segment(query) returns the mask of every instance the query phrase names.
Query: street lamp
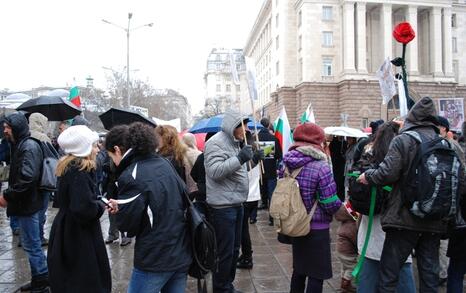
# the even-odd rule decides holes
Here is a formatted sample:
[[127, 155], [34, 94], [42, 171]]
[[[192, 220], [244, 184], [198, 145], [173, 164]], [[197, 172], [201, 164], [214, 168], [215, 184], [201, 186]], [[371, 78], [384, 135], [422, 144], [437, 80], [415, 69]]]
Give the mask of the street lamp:
[[132, 13], [128, 13], [128, 23], [127, 28], [121, 26], [104, 19], [102, 19], [102, 22], [112, 25], [126, 32], [127, 40], [127, 63], [126, 67], [127, 73], [127, 77], [126, 84], [127, 92], [128, 108], [132, 107], [131, 106], [130, 85], [130, 64], [129, 66], [130, 60], [129, 46], [130, 44], [129, 40], [130, 38], [130, 32], [143, 27], [152, 27], [153, 23], [138, 26], [134, 28], [130, 28], [130, 22], [133, 15]]

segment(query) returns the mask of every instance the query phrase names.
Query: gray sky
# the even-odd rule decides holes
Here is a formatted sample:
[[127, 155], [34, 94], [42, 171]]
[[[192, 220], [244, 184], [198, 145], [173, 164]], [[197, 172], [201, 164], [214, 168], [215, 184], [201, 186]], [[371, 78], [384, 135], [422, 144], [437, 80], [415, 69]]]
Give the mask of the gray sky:
[[132, 27], [154, 22], [154, 26], [137, 29], [130, 36], [130, 69], [139, 69], [132, 75], [143, 80], [147, 79], [155, 88], [173, 88], [189, 98], [194, 113], [202, 109], [204, 92], [203, 75], [208, 54], [213, 46], [243, 48], [263, 0], [130, 0], [126, 1], [90, 0], [16, 0], [14, 1], [0, 1], [0, 35], [2, 39], [0, 54], [0, 88], [8, 88], [12, 90], [24, 90], [43, 85], [58, 86], [72, 85], [75, 77], [77, 85], [85, 85], [85, 79], [89, 74], [94, 78], [96, 86], [105, 88], [106, 83], [104, 66], [122, 70], [126, 64], [126, 35], [124, 31], [102, 22], [103, 18], [122, 26], [127, 26], [127, 12], [133, 12]]

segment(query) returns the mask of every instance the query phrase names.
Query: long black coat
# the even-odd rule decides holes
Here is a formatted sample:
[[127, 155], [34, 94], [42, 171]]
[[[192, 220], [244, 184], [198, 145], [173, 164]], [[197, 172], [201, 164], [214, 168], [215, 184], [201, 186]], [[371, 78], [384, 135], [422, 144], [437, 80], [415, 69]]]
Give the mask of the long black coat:
[[104, 207], [97, 199], [96, 195], [95, 174], [78, 170], [76, 166], [71, 166], [60, 179], [58, 189], [58, 201], [59, 211], [54, 220], [50, 235], [48, 250], [49, 281], [53, 292], [106, 293], [111, 291], [111, 277], [110, 268], [99, 220], [104, 211]]

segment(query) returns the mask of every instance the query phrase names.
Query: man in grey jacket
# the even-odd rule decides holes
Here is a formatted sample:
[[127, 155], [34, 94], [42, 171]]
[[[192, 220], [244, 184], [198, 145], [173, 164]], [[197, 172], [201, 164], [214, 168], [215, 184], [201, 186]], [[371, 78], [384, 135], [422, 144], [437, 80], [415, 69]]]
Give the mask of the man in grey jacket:
[[428, 141], [433, 140], [438, 137], [438, 120], [434, 103], [431, 98], [425, 97], [418, 101], [409, 112], [399, 135], [392, 140], [387, 154], [384, 160], [377, 169], [372, 169], [367, 171], [359, 177], [361, 183], [375, 185], [393, 185], [393, 189], [385, 200], [384, 207], [381, 213], [381, 223], [386, 236], [382, 252], [378, 292], [396, 292], [400, 269], [415, 248], [420, 282], [419, 286], [420, 292], [437, 292], [439, 277], [439, 248], [441, 235], [447, 233], [447, 223], [441, 220], [434, 220], [422, 219], [412, 214], [402, 199], [409, 195], [404, 194], [404, 178], [407, 178], [418, 148], [416, 140], [411, 136], [403, 133], [407, 131], [413, 131]]
[[206, 190], [206, 199], [211, 209], [212, 222], [216, 232], [218, 256], [219, 260], [217, 272], [213, 273], [213, 286], [214, 292], [235, 292], [233, 284], [241, 239], [241, 235], [243, 212], [242, 204], [246, 201], [248, 194], [248, 185], [247, 162], [253, 159], [254, 165], [259, 161], [261, 153], [253, 153], [252, 146], [244, 144], [244, 128], [248, 120], [247, 116], [230, 110], [225, 113], [222, 125], [222, 130], [206, 142], [205, 150]]

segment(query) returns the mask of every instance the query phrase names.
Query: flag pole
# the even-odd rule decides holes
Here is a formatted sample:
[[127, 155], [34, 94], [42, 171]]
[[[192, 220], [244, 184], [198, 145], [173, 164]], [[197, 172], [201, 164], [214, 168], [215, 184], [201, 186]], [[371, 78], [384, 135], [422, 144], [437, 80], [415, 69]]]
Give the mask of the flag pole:
[[[260, 164], [260, 170], [261, 168], [260, 177], [260, 183], [263, 184], [263, 174], [265, 174], [265, 168], [262, 160], [259, 160]], [[259, 139], [258, 135], [257, 126], [255, 121], [253, 121], [255, 130], [255, 136], [257, 145], [259, 146]], [[253, 99], [249, 99], [251, 100], [252, 111], [253, 115], [253, 119], [255, 120], [255, 110], [254, 103]]]
[[[241, 121], [242, 129], [243, 129], [244, 141], [245, 146], [248, 145], [247, 140], [245, 126], [243, 118]], [[252, 170], [252, 165], [250, 160], [248, 161], [250, 170]]]

